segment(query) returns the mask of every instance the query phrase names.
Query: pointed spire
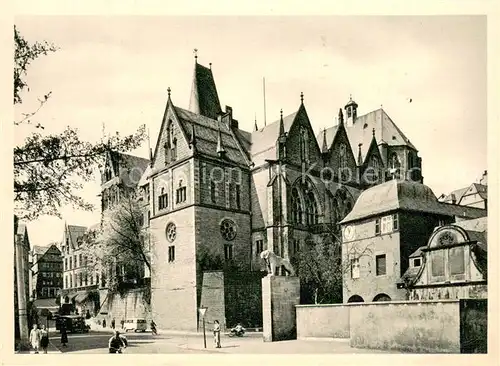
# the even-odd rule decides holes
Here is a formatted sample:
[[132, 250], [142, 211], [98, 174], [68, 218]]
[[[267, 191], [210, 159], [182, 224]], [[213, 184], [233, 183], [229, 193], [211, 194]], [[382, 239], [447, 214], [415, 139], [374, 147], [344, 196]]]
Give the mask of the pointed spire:
[[255, 115], [254, 130], [257, 131], [258, 131], [258, 127], [256, 117], [256, 113]]
[[363, 160], [362, 157], [361, 149], [362, 143], [359, 143], [358, 146], [358, 165], [362, 165]]
[[152, 168], [153, 162], [153, 152], [152, 148], [149, 148], [149, 158], [150, 162], [149, 164]]
[[328, 148], [326, 136], [326, 127], [323, 131], [323, 138], [322, 149], [322, 153], [326, 153], [328, 152]]
[[191, 148], [195, 148], [196, 146], [196, 139], [194, 123], [190, 126], [192, 126], [192, 129], [190, 138], [189, 143]]
[[339, 108], [338, 123], [339, 125], [343, 125], [343, 113], [341, 108]]
[[223, 145], [222, 140], [222, 136], [220, 126], [219, 124], [218, 128], [218, 132], [217, 149], [217, 154], [222, 157], [226, 152]]
[[285, 134], [284, 124], [283, 117], [283, 111], [281, 108], [280, 113], [280, 124], [279, 135], [282, 136]]

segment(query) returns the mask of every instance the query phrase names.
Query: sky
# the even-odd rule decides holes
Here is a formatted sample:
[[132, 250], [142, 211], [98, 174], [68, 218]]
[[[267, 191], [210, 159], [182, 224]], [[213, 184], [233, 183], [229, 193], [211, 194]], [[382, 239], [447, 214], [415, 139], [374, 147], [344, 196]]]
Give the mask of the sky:
[[[307, 112], [315, 132], [334, 125], [339, 108], [344, 106], [351, 95], [358, 104], [358, 116], [382, 107], [417, 148], [422, 159], [424, 182], [437, 196], [478, 181], [487, 166], [487, 91], [486, 17], [481, 16], [310, 16], [254, 17], [232, 16], [220, 17], [114, 16], [17, 16], [14, 23], [29, 42], [47, 40], [58, 46], [58, 51], [35, 61], [28, 71], [29, 92], [23, 95], [23, 105], [15, 110], [16, 115], [36, 109], [37, 98], [51, 91], [53, 95], [37, 115], [37, 120], [44, 125], [46, 133], [62, 131], [68, 125], [78, 129], [83, 140], [96, 141], [105, 133], [129, 134], [145, 123], [150, 132], [151, 148], [155, 146], [167, 98], [167, 87], [171, 88], [172, 102], [179, 107], [188, 108], [194, 65], [194, 49], [198, 49], [198, 62], [207, 66], [211, 63], [222, 107], [229, 104], [242, 129], [252, 130], [255, 118], [260, 127], [264, 122], [263, 77], [266, 81], [266, 114], [268, 123], [277, 120], [281, 109], [285, 116], [298, 110], [302, 91]], [[67, 207], [62, 210], [64, 220], [46, 216], [28, 224], [31, 245], [42, 245], [61, 240], [64, 224], [89, 225], [99, 222], [99, 212], [84, 212]], [[98, 205], [99, 184], [97, 179], [83, 190], [81, 196]], [[19, 143], [33, 130], [15, 127], [15, 143]], [[148, 143], [132, 153], [148, 158]]]

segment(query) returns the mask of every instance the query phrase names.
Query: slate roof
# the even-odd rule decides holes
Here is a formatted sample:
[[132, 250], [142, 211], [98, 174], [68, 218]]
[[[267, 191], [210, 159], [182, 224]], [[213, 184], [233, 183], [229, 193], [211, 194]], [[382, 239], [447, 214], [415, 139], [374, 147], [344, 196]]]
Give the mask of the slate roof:
[[[69, 234], [70, 244], [73, 248], [74, 248], [78, 247], [77, 242], [77, 238], [84, 235], [87, 230], [87, 227], [81, 226], [71, 225], [67, 225], [67, 234]], [[67, 243], [63, 243], [64, 246]]]
[[[344, 125], [353, 154], [357, 160], [358, 154], [358, 145], [362, 142], [361, 150], [363, 162], [368, 152], [373, 136], [372, 128], [375, 128], [375, 137], [378, 145], [384, 142], [391, 146], [407, 146], [416, 150], [415, 146], [410, 141], [392, 120], [382, 108], [358, 117], [352, 126], [348, 126], [344, 121]], [[329, 148], [338, 130], [338, 125], [326, 129], [326, 139]], [[316, 136], [320, 146], [322, 146], [323, 136], [323, 131]]]
[[218, 115], [222, 112], [216, 87], [211, 69], [204, 67], [196, 62], [195, 65], [192, 89], [189, 110], [197, 114], [216, 120]]
[[143, 187], [143, 186], [148, 184], [148, 178], [152, 171], [151, 167], [148, 163], [148, 165], [144, 171], [144, 172], [142, 175], [140, 181], [139, 179], [138, 187]]
[[488, 219], [486, 216], [478, 218], [467, 220], [461, 220], [456, 222], [455, 225], [459, 226], [464, 229], [467, 230], [479, 231], [480, 232], [487, 231]]
[[44, 246], [34, 245], [33, 248], [33, 254], [40, 255], [40, 256], [44, 254], [50, 247], [51, 246]]
[[397, 282], [398, 284], [411, 283], [415, 280], [421, 268], [422, 267], [409, 267], [403, 275]]
[[195, 134], [195, 140], [196, 152], [213, 157], [218, 157], [217, 151], [218, 131], [220, 127], [222, 139], [222, 144], [226, 152], [226, 158], [235, 163], [245, 165], [249, 165], [244, 153], [237, 141], [225, 123], [206, 117], [178, 107], [174, 107], [176, 113], [184, 130], [188, 136], [188, 140], [192, 132], [192, 126], [194, 126]]
[[478, 193], [482, 199], [487, 199], [487, 186], [477, 183], [472, 183], [471, 185], [464, 188], [458, 189], [453, 191], [442, 199], [443, 202], [452, 202], [454, 197], [456, 204], [459, 204], [463, 197], [467, 196], [467, 192], [468, 194], [470, 189], [471, 190]]
[[436, 214], [448, 216], [456, 216], [472, 218], [482, 217], [486, 215], [486, 210], [463, 206], [453, 205], [439, 202], [430, 188], [420, 183], [400, 180], [391, 180], [370, 188], [361, 193], [352, 210], [344, 219], [341, 223], [343, 224], [388, 212], [398, 210], [402, 210]]
[[425, 248], [426, 248], [426, 246], [422, 246], [420, 247], [408, 257], [411, 258], [417, 258], [422, 256], [423, 252], [422, 250]]
[[[264, 164], [266, 159], [270, 159], [272, 160], [276, 159], [276, 143], [279, 136], [280, 126], [280, 119], [277, 120], [258, 130], [251, 133], [251, 149], [250, 149], [252, 160], [256, 166]], [[295, 119], [297, 112], [292, 113], [283, 118], [283, 121], [285, 133], [288, 133]]]
[[127, 187], [131, 188], [136, 187], [141, 178], [144, 171], [149, 164], [149, 160], [144, 158], [123, 153], [119, 152], [110, 152], [111, 160], [115, 175], [121, 175], [122, 183]]

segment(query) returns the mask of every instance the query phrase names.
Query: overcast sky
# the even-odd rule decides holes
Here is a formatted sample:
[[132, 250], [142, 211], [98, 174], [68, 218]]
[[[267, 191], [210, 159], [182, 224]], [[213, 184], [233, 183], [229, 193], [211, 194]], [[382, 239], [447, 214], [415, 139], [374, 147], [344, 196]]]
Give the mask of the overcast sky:
[[[59, 51], [36, 61], [30, 68], [27, 81], [31, 89], [17, 113], [33, 111], [38, 97], [52, 90], [52, 97], [37, 116], [48, 132], [60, 131], [67, 125], [78, 128], [83, 139], [96, 140], [101, 137], [103, 122], [107, 133], [131, 133], [142, 124], [149, 126], [152, 148], [156, 142], [167, 97], [167, 88], [171, 87], [173, 104], [188, 109], [194, 62], [193, 49], [198, 48], [198, 61], [207, 66], [211, 62], [221, 104], [231, 106], [241, 128], [252, 130], [256, 114], [259, 127], [263, 124], [262, 77], [266, 78], [267, 122], [278, 120], [281, 107], [285, 115], [297, 110], [302, 92], [309, 117], [315, 131], [332, 126], [339, 108], [344, 106], [351, 93], [359, 106], [359, 116], [382, 107], [417, 148], [423, 160], [424, 181], [436, 195], [466, 186], [478, 179], [487, 167], [486, 56], [486, 18], [458, 16], [402, 17], [356, 17], [340, 16], [318, 17], [88, 17], [79, 16], [35, 17], [22, 16], [14, 20], [20, 31], [29, 41], [48, 40], [60, 47]], [[43, 245], [61, 239], [64, 221], [45, 217], [28, 225], [32, 245]], [[68, 224], [89, 225], [99, 221], [99, 212], [90, 213], [66, 209], [62, 211]], [[83, 195], [97, 204], [99, 187], [97, 183], [89, 185]], [[20, 141], [28, 131], [16, 128], [16, 141]], [[135, 154], [147, 157], [147, 146], [143, 145]]]

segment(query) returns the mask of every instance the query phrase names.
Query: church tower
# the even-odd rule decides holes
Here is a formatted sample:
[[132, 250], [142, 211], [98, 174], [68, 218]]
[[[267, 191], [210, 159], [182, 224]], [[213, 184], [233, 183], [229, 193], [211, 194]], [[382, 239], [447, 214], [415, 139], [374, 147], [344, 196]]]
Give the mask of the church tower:
[[348, 103], [346, 104], [345, 109], [347, 117], [346, 126], [348, 127], [353, 126], [356, 121], [357, 117], [357, 110], [358, 104], [354, 101], [353, 100], [351, 95]]

